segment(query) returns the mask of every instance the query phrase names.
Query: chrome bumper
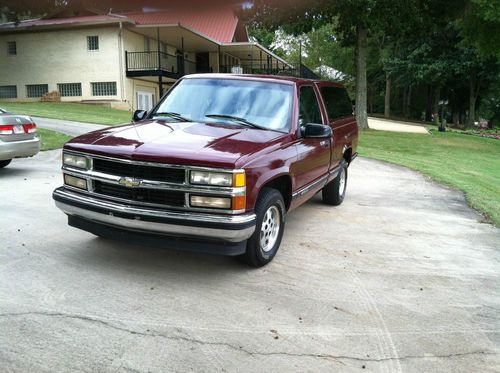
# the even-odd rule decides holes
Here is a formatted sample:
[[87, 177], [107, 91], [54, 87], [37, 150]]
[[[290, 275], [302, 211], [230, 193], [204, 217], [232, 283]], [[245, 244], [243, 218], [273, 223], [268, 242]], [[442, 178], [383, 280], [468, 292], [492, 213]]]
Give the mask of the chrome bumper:
[[73, 192], [61, 187], [52, 192], [57, 207], [70, 216], [74, 216], [102, 224], [129, 231], [159, 234], [177, 238], [185, 238], [204, 239], [236, 243], [248, 240], [255, 230], [255, 214], [229, 215], [219, 215], [211, 213], [205, 213], [181, 212], [137, 207], [104, 200]]
[[15, 158], [30, 157], [36, 155], [40, 150], [40, 141], [38, 137], [35, 137], [34, 139], [19, 141], [6, 142], [0, 140], [0, 160], [7, 160]]

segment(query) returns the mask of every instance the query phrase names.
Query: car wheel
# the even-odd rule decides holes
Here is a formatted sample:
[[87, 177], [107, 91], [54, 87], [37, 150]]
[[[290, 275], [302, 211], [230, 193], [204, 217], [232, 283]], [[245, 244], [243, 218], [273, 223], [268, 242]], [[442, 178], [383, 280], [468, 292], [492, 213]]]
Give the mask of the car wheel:
[[12, 159], [8, 160], [1, 160], [0, 163], [0, 168], [1, 168], [5, 167], [11, 163]]
[[276, 254], [280, 246], [284, 230], [285, 220], [285, 205], [281, 193], [274, 189], [270, 188], [264, 188], [260, 194], [255, 208], [256, 218], [256, 230], [247, 242], [246, 252], [243, 256], [244, 261], [251, 266], [256, 267], [264, 266], [272, 260]]
[[323, 202], [327, 204], [336, 206], [341, 204], [343, 201], [345, 196], [347, 185], [348, 170], [347, 168], [348, 164], [344, 161], [342, 161], [339, 172], [335, 179], [328, 183], [322, 190], [322, 194]]

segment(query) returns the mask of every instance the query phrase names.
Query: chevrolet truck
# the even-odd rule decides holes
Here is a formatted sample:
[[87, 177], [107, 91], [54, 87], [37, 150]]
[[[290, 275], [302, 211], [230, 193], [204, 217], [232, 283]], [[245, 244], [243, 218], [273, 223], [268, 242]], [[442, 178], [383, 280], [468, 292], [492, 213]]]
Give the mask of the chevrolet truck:
[[131, 123], [88, 133], [70, 140], [63, 148], [62, 167], [64, 185], [52, 192], [55, 203], [68, 217], [68, 224], [102, 237], [124, 240], [128, 242], [242, 257], [250, 266], [259, 267], [270, 262], [276, 255], [284, 234], [285, 216], [321, 191], [324, 204], [341, 205], [345, 197], [349, 166], [357, 154], [358, 130], [348, 93], [342, 85], [330, 82], [278, 76], [213, 74], [197, 74], [181, 78], [149, 112], [136, 110]]

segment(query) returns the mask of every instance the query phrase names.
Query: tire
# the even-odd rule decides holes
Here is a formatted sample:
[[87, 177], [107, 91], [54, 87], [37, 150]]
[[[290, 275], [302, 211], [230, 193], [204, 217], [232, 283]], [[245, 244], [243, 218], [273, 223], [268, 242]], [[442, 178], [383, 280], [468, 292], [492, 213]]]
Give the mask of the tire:
[[271, 188], [263, 188], [260, 194], [255, 207], [256, 221], [256, 228], [254, 234], [247, 240], [246, 252], [241, 258], [249, 265], [256, 268], [261, 267], [272, 261], [280, 246], [284, 230], [285, 222], [285, 206], [283, 198], [280, 192]]
[[336, 206], [340, 205], [343, 201], [346, 193], [347, 185], [348, 173], [347, 162], [342, 161], [339, 172], [335, 179], [328, 183], [322, 190], [322, 196], [323, 202], [327, 204]]
[[5, 167], [11, 163], [12, 159], [8, 160], [4, 160], [0, 161], [0, 168], [1, 168]]

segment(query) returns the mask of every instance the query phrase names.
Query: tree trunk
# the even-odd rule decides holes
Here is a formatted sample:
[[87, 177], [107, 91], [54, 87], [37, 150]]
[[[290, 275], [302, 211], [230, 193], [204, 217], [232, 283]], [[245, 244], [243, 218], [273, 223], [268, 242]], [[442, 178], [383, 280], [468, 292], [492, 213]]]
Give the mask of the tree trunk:
[[411, 101], [412, 89], [412, 85], [409, 85], [405, 103], [404, 102], [405, 107], [404, 108], [404, 112], [405, 118], [409, 118], [411, 109]]
[[433, 120], [435, 124], [439, 125], [439, 107], [440, 91], [440, 87], [436, 85], [433, 97], [433, 104], [432, 109], [434, 117], [434, 120]]
[[460, 112], [458, 110], [454, 110], [452, 114], [453, 122], [454, 126], [458, 126], [460, 121]]
[[385, 118], [389, 118], [391, 114], [391, 79], [386, 74], [386, 86], [385, 93], [384, 112], [384, 116]]
[[425, 121], [429, 121], [428, 122], [432, 120], [432, 103], [431, 86], [427, 86], [427, 100], [425, 114]]
[[479, 91], [479, 84], [475, 73], [470, 74], [469, 85], [469, 114], [467, 120], [467, 124], [466, 122], [467, 127], [471, 128], [474, 126], [475, 118], [475, 110], [477, 98]]
[[359, 25], [358, 24], [356, 31], [357, 36], [356, 57], [356, 66], [357, 70], [356, 79], [356, 117], [359, 128], [364, 129], [368, 128], [367, 111], [367, 74], [366, 70], [367, 48], [367, 32], [365, 28]]

